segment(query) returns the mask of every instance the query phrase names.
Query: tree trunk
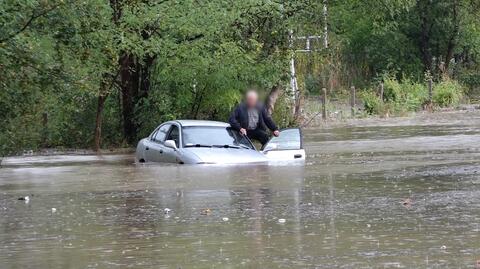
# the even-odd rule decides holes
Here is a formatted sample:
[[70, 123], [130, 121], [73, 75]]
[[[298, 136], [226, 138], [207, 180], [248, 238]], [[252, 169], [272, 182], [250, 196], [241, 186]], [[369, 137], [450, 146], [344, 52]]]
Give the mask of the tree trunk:
[[268, 95], [266, 101], [266, 105], [267, 111], [271, 116], [274, 110], [275, 104], [277, 100], [282, 92], [282, 89], [280, 85], [275, 85], [277, 86], [272, 87], [269, 94]]
[[204, 90], [203, 88], [201, 89], [197, 89], [195, 90], [193, 102], [191, 106], [190, 113], [190, 117], [193, 119], [197, 119], [197, 118], [199, 114], [202, 103], [204, 96]]
[[122, 109], [123, 126], [124, 136], [125, 140], [130, 144], [134, 143], [136, 136], [136, 132], [137, 128], [134, 119], [134, 112], [136, 101], [138, 95], [139, 89], [139, 76], [138, 67], [136, 63], [136, 59], [131, 55], [124, 53], [120, 59], [121, 69], [120, 75], [121, 79], [121, 83]]
[[[141, 60], [126, 51], [125, 51], [120, 54], [119, 64], [120, 68], [120, 94], [122, 111], [123, 137], [129, 145], [135, 143], [138, 126], [135, 120], [135, 106], [141, 98], [146, 97], [150, 88], [150, 69], [154, 62], [155, 56], [146, 55]], [[110, 0], [110, 5], [113, 11], [112, 18], [113, 22], [118, 26], [121, 18], [124, 5], [129, 4], [121, 0]], [[146, 40], [146, 39], [150, 38], [151, 32], [146, 30], [152, 27], [158, 27], [154, 25], [155, 26], [148, 26], [141, 33], [142, 38]]]
[[106, 94], [100, 93], [98, 97], [97, 111], [96, 114], [95, 132], [94, 135], [95, 151], [100, 151], [101, 147], [101, 135], [103, 116], [103, 111], [105, 103], [107, 96]]
[[150, 75], [151, 68], [155, 60], [155, 56], [146, 56], [144, 60], [144, 64], [138, 64], [138, 70], [140, 70], [140, 85], [139, 96], [140, 98], [147, 97], [151, 86]]
[[120, 70], [120, 78], [122, 114], [124, 135], [124, 139], [130, 144], [134, 143], [137, 137], [136, 136], [138, 126], [135, 120], [135, 106], [141, 98], [147, 97], [151, 85], [150, 78], [150, 71], [155, 59], [153, 56], [146, 56], [143, 62], [141, 62], [133, 56], [125, 52], [120, 59], [121, 72]]
[[418, 2], [420, 15], [421, 25], [420, 50], [422, 57], [422, 63], [423, 61], [425, 71], [429, 71], [432, 72], [432, 58], [430, 44], [430, 31], [431, 25], [429, 16], [430, 16], [429, 12], [430, 4], [428, 0], [420, 0]]
[[448, 76], [448, 71], [451, 59], [453, 58], [454, 50], [456, 46], [456, 42], [459, 31], [459, 27], [458, 8], [458, 1], [454, 0], [452, 4], [452, 19], [453, 29], [450, 37], [448, 42], [446, 55], [445, 59], [444, 76]]

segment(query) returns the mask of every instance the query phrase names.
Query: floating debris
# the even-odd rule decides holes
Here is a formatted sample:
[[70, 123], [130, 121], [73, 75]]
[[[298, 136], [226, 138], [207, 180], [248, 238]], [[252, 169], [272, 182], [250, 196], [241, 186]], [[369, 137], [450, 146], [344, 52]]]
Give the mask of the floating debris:
[[24, 196], [26, 197], [22, 197], [18, 198], [18, 200], [25, 201], [25, 203], [29, 203], [30, 199], [30, 197], [28, 196]]
[[439, 248], [442, 250], [446, 250], [448, 248], [444, 245], [443, 245]]
[[279, 220], [278, 218], [278, 223], [285, 223], [286, 221], [286, 219], [280, 218]]
[[413, 200], [409, 198], [406, 199], [402, 201], [402, 205], [407, 208], [410, 208], [412, 206], [413, 202]]
[[54, 213], [58, 210], [55, 208], [51, 208], [51, 212]]
[[168, 208], [165, 208], [164, 210], [164, 214], [169, 214], [172, 210]]
[[208, 208], [204, 209], [202, 209], [201, 214], [202, 215], [210, 215], [212, 212], [212, 210]]
[[225, 222], [229, 221], [229, 218], [228, 217], [224, 217], [221, 219]]

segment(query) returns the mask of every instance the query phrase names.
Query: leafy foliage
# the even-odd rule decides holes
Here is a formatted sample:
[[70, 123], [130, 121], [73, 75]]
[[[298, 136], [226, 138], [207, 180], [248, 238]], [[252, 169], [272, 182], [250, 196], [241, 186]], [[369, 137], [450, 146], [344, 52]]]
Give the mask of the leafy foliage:
[[[177, 118], [196, 118], [226, 120], [233, 106], [240, 102], [243, 92], [251, 86], [266, 93], [275, 86], [287, 87], [289, 79], [289, 62], [292, 52], [288, 38], [290, 29], [297, 35], [320, 34], [324, 23], [322, 1], [294, 0], [290, 1], [234, 0], [185, 1], [121, 0], [102, 1], [98, 0], [27, 0], [23, 1], [5, 0], [0, 3], [0, 120], [0, 155], [13, 153], [23, 149], [36, 149], [42, 147], [90, 147], [97, 142], [105, 147], [132, 145], [162, 121]], [[454, 80], [458, 80], [467, 85], [471, 94], [478, 88], [478, 74], [480, 58], [480, 7], [476, 1], [462, 0], [419, 0], [341, 1], [328, 1], [329, 49], [316, 53], [295, 55], [301, 92], [318, 93], [323, 86], [335, 95], [339, 88], [349, 88], [353, 83], [359, 88], [369, 88], [376, 79], [387, 73], [385, 104], [378, 101], [371, 90], [364, 95], [369, 112], [418, 110], [426, 99], [423, 77], [424, 71], [430, 71], [437, 82], [446, 77], [452, 81], [440, 84], [435, 98], [440, 106], [458, 103], [460, 87]], [[288, 94], [284, 92], [275, 108], [274, 118], [283, 126], [292, 125], [291, 105]]]
[[454, 106], [459, 104], [461, 99], [463, 95], [463, 88], [458, 82], [450, 80], [446, 80], [436, 85], [435, 90], [433, 96], [433, 102], [441, 107], [449, 107]]
[[387, 78], [384, 84], [384, 98], [386, 102], [390, 102], [394, 104], [396, 111], [414, 111], [420, 109], [422, 104], [426, 102], [428, 98], [428, 91], [426, 85], [414, 82], [408, 79], [405, 79], [401, 82], [395, 79]]
[[[429, 95], [426, 83], [422, 84], [413, 82], [407, 78], [402, 81], [386, 77], [384, 87], [384, 100], [382, 101], [376, 92], [372, 89], [365, 90], [360, 96], [364, 104], [364, 110], [369, 114], [377, 114], [381, 115], [390, 114], [402, 114], [411, 111], [416, 111], [420, 109], [429, 102]], [[446, 79], [433, 85], [433, 104], [440, 107], [451, 107], [459, 104], [463, 96], [464, 87], [456, 81], [450, 79]]]
[[362, 92], [362, 93], [360, 97], [363, 102], [365, 112], [370, 115], [372, 115], [381, 114], [382, 106], [382, 101], [376, 93], [370, 90]]

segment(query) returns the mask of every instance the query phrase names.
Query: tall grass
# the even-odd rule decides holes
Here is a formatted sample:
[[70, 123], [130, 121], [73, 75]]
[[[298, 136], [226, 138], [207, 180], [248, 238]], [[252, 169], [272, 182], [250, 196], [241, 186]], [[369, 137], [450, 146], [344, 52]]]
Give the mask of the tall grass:
[[441, 107], [450, 107], [458, 105], [463, 97], [464, 87], [456, 81], [447, 79], [443, 81], [435, 86], [433, 97], [433, 102], [437, 105]]
[[[410, 112], [414, 112], [422, 109], [425, 105], [429, 103], [429, 95], [427, 85], [413, 81], [409, 79], [399, 80], [389, 77], [384, 80], [384, 93], [383, 100], [381, 100], [377, 90], [370, 88], [361, 92], [360, 97], [363, 102], [364, 110], [367, 114], [374, 115], [401, 115]], [[433, 96], [433, 105], [439, 107], [450, 107], [458, 105], [461, 101], [463, 97], [463, 86], [455, 80], [446, 79], [434, 85]]]

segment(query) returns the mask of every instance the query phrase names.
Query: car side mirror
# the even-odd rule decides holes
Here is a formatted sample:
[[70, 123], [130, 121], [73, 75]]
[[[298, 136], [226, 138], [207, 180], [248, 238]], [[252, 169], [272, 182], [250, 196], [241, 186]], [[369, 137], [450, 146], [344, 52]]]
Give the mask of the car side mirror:
[[176, 144], [174, 140], [166, 140], [164, 143], [165, 146], [169, 148], [173, 148], [171, 149], [177, 150], [177, 148]]

